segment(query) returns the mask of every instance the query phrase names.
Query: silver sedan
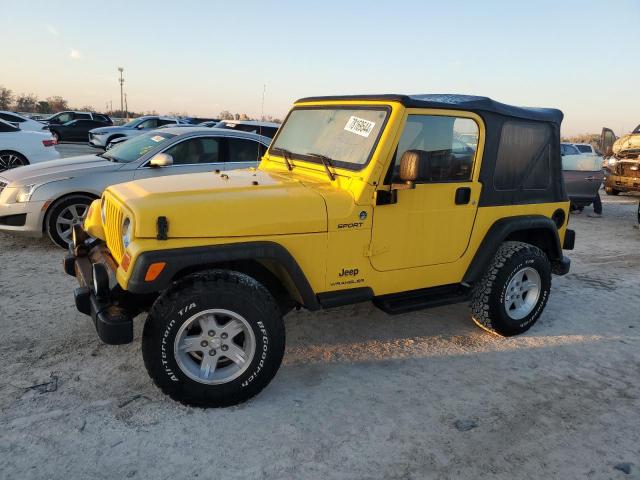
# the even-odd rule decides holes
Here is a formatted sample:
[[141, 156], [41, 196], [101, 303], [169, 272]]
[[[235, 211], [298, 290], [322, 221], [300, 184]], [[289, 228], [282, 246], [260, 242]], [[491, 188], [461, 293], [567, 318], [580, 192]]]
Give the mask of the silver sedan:
[[256, 166], [272, 139], [255, 134], [213, 128], [185, 127], [151, 131], [126, 141], [99, 155], [86, 155], [21, 167], [3, 172], [0, 177], [0, 231], [39, 237], [46, 231], [52, 241], [65, 249], [70, 239], [73, 226], [82, 222], [92, 201], [100, 196], [107, 186], [142, 178], [192, 173], [216, 170], [226, 170]]

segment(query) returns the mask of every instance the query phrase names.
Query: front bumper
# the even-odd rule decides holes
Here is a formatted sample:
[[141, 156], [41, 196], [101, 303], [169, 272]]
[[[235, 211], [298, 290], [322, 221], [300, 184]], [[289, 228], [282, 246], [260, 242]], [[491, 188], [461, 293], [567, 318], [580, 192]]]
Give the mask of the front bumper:
[[[77, 278], [79, 285], [74, 291], [75, 304], [78, 311], [91, 317], [98, 335], [104, 343], [112, 345], [131, 343], [133, 339], [133, 315], [131, 311], [121, 306], [116, 294], [119, 287], [115, 281], [115, 263], [111, 257], [107, 248], [104, 244], [100, 243], [89, 244], [85, 233], [78, 226], [74, 231], [74, 242], [69, 248], [69, 252], [62, 263], [66, 273]], [[102, 294], [98, 295], [94, 282], [95, 264], [102, 264], [108, 273], [108, 285], [101, 285]]]
[[108, 135], [95, 135], [90, 133], [89, 136], [89, 140], [88, 145], [97, 148], [102, 148], [102, 149], [106, 148], [106, 141], [108, 137]]
[[640, 191], [640, 172], [638, 177], [634, 177], [622, 176], [612, 174], [608, 174], [605, 179], [604, 183], [605, 187], [609, 187], [621, 191]]
[[47, 202], [43, 201], [32, 201], [21, 203], [0, 203], [0, 231], [23, 235], [33, 237], [41, 237], [43, 232], [43, 224]]

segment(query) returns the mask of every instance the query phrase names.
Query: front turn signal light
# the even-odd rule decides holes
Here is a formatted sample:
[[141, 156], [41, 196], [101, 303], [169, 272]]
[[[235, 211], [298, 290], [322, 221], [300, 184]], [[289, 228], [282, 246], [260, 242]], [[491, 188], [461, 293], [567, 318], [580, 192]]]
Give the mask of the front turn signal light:
[[130, 265], [131, 259], [131, 258], [128, 252], [125, 252], [124, 256], [122, 257], [121, 264], [122, 269], [126, 272], [127, 272]]
[[145, 275], [145, 281], [148, 282], [154, 281], [160, 274], [166, 266], [166, 262], [157, 262], [151, 264], [148, 269]]

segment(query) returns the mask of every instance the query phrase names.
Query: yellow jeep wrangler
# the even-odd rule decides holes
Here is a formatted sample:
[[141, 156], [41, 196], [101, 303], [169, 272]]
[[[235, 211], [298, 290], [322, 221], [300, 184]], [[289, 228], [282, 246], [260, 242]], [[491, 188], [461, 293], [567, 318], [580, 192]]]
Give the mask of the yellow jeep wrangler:
[[319, 309], [369, 301], [390, 314], [469, 300], [472, 319], [485, 330], [507, 337], [527, 331], [541, 315], [550, 294], [551, 274], [567, 274], [570, 263], [562, 250], [573, 248], [574, 232], [567, 229], [569, 203], [563, 181], [560, 150], [561, 111], [508, 106], [484, 97], [449, 95], [375, 95], [304, 98], [296, 102], [257, 168], [160, 177], [111, 186], [92, 204], [83, 228], [74, 228], [74, 239], [64, 263], [65, 271], [80, 281], [74, 297], [78, 310], [92, 317], [99, 337], [109, 345], [132, 342], [134, 316], [148, 311], [142, 338], [142, 355], [149, 374], [162, 391], [182, 403], [201, 406], [226, 406], [239, 403], [259, 393], [279, 369], [285, 348], [283, 316], [293, 308]]

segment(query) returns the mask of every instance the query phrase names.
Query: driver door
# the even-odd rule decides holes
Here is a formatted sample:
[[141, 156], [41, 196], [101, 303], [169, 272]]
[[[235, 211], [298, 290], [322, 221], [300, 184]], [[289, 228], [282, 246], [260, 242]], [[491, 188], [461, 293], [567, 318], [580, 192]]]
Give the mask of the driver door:
[[481, 186], [477, 179], [480, 160], [479, 152], [484, 142], [484, 128], [481, 120], [477, 115], [461, 112], [455, 116], [435, 114], [429, 111], [413, 110], [407, 115], [394, 160], [385, 182], [387, 186], [400, 182], [399, 175], [401, 158], [406, 151], [419, 157], [419, 172], [413, 188], [398, 189], [396, 198], [387, 204], [378, 201], [374, 213], [370, 262], [375, 270], [388, 271], [455, 262], [463, 255], [467, 248], [474, 223]]

